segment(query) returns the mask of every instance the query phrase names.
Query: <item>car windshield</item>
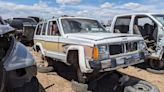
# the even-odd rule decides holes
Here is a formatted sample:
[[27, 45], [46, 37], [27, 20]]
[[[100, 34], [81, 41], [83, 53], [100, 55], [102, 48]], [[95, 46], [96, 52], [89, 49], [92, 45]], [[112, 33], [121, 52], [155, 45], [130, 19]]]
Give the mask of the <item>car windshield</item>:
[[14, 21], [23, 22], [37, 22], [35, 20], [28, 18], [14, 18]]
[[164, 15], [152, 15], [163, 25], [164, 25]]
[[61, 22], [62, 20], [62, 24], [64, 32], [64, 33], [68, 34], [66, 33], [83, 33], [98, 32], [107, 32], [100, 24], [98, 21], [89, 19], [62, 19]]

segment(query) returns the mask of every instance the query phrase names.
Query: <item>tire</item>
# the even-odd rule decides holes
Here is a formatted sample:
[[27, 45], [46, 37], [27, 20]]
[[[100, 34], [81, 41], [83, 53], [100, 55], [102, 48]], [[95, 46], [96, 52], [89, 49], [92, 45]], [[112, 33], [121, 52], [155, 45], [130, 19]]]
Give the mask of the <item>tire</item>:
[[149, 68], [145, 69], [149, 72], [157, 74], [164, 74], [164, 70], [157, 70]]
[[[37, 78], [35, 77], [34, 76], [31, 80], [31, 82], [24, 84], [22, 87], [16, 88], [13, 89], [12, 92], [39, 92], [39, 83]], [[11, 91], [10, 90], [10, 92], [11, 92]]]
[[150, 83], [145, 81], [139, 81], [138, 83], [132, 86], [128, 86], [124, 88], [124, 92], [160, 92], [158, 88]]
[[79, 67], [76, 71], [78, 71], [76, 73], [77, 79], [79, 83], [86, 83], [87, 82], [87, 78], [84, 78], [85, 76], [81, 71]]
[[37, 71], [41, 73], [48, 73], [53, 71], [55, 69], [51, 66], [46, 66], [48, 67], [41, 66], [37, 66]]
[[164, 68], [164, 60], [163, 59], [159, 61], [155, 60], [150, 60], [149, 63], [150, 67], [154, 69], [159, 69]]
[[80, 67], [78, 61], [79, 63], [78, 51], [71, 51], [68, 53], [68, 57], [70, 58], [67, 58], [69, 63], [72, 64], [74, 70], [73, 70], [76, 77], [76, 81], [78, 81], [80, 83], [86, 83], [87, 82], [87, 78], [83, 78], [86, 77], [84, 73], [81, 72]]
[[43, 61], [42, 63], [41, 61], [41, 63], [37, 65], [37, 71], [41, 73], [45, 73], [52, 72], [54, 69], [52, 65], [50, 65], [50, 61], [52, 64], [52, 60], [49, 58], [42, 55], [41, 51], [38, 51], [38, 53]]

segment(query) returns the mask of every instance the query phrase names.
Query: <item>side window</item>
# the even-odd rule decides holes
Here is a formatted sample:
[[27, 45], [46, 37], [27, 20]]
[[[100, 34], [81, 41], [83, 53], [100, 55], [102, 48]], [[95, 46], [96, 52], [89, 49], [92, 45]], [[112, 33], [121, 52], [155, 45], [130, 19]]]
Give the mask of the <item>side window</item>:
[[131, 20], [131, 16], [127, 16], [125, 17], [118, 17], [115, 24], [114, 31], [114, 32], [119, 33], [128, 33], [129, 32], [129, 28]]
[[37, 28], [36, 35], [40, 35], [41, 33], [42, 28], [42, 24], [39, 24]]
[[[135, 17], [134, 26], [134, 33], [136, 34], [140, 34], [144, 36], [148, 34], [149, 31], [150, 33], [150, 30], [154, 30], [155, 26], [156, 28], [156, 23], [151, 19], [147, 16], [137, 16]], [[138, 31], [140, 32], [137, 32]]]
[[45, 35], [47, 23], [44, 23], [43, 30], [42, 31], [42, 35]]
[[56, 21], [50, 21], [48, 24], [48, 31], [47, 35], [55, 36], [59, 36], [60, 34]]
[[157, 25], [150, 17], [142, 15], [138, 16], [135, 17], [134, 25], [134, 29], [133, 27], [134, 31], [134, 34], [138, 34], [142, 35], [145, 39], [154, 40], [156, 41], [157, 37], [157, 32], [158, 28], [157, 30]]

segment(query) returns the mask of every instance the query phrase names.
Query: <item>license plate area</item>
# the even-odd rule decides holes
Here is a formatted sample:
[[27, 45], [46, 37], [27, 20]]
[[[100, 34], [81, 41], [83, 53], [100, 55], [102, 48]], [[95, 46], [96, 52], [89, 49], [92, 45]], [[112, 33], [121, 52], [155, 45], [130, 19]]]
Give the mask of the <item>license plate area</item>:
[[116, 58], [116, 63], [117, 65], [121, 65], [125, 63], [125, 59], [123, 58]]
[[116, 63], [117, 65], [128, 64], [135, 62], [136, 60], [140, 60], [140, 56], [137, 52], [136, 54], [129, 55], [124, 57], [120, 57], [116, 58]]

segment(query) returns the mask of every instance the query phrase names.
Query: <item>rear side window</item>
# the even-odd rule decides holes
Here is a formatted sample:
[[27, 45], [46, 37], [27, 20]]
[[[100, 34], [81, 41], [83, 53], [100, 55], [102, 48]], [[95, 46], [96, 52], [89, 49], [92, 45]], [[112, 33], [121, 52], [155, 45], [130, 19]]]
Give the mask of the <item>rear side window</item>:
[[122, 33], [128, 33], [129, 31], [129, 27], [131, 20], [131, 16], [128, 16], [124, 17], [118, 17], [116, 21], [114, 29], [119, 31], [116, 32], [120, 31], [118, 32]]
[[46, 29], [47, 23], [44, 23], [42, 34], [43, 35], [45, 35], [46, 31]]
[[37, 28], [36, 35], [40, 35], [41, 34], [42, 26], [44, 24], [39, 24]]

